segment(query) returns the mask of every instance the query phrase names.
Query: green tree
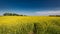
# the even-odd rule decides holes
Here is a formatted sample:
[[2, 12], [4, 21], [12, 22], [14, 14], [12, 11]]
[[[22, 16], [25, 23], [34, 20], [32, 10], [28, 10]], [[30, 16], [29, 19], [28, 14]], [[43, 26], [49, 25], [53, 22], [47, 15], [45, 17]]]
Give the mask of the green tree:
[[21, 15], [14, 13], [5, 13], [2, 15], [7, 16], [28, 16], [26, 15]]

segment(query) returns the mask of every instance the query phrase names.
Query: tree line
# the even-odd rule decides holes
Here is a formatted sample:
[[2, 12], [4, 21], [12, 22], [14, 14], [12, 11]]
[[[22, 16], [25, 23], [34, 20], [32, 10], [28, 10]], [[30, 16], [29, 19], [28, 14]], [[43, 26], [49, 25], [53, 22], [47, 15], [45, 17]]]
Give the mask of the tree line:
[[[19, 14], [13, 13], [4, 13], [3, 16], [28, 16], [26, 15]], [[51, 17], [60, 17], [60, 15], [48, 15]]]
[[28, 16], [26, 15], [22, 15], [14, 13], [4, 13], [3, 16]]
[[60, 15], [48, 15], [51, 17], [60, 17]]

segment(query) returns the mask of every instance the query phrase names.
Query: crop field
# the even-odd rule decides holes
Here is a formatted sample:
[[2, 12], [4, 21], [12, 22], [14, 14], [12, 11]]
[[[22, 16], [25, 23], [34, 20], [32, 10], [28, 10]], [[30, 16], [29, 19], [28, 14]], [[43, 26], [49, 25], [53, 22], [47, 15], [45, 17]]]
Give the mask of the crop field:
[[60, 34], [60, 17], [54, 17], [42, 16], [0, 16], [0, 34]]

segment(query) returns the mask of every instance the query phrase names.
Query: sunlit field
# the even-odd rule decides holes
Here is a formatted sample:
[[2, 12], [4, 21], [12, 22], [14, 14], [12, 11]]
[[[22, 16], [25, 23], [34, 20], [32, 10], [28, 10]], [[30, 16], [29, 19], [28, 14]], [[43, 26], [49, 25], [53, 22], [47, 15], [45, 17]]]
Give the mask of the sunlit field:
[[60, 34], [60, 17], [54, 17], [42, 16], [0, 16], [0, 34]]

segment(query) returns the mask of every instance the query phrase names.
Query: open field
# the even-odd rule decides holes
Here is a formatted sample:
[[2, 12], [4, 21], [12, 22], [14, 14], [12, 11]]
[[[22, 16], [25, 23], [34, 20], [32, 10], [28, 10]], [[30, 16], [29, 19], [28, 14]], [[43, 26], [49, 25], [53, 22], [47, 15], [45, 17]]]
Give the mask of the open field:
[[0, 34], [60, 34], [60, 17], [54, 17], [42, 16], [0, 16]]

